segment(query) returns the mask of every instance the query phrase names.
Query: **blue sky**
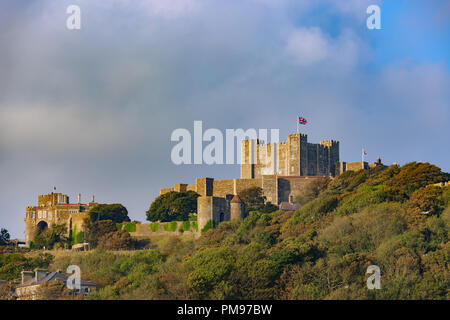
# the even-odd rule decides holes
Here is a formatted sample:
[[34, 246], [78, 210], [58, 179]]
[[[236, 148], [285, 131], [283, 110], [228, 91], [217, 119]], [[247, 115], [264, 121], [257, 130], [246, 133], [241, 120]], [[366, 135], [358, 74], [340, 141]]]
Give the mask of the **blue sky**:
[[[340, 156], [342, 161], [359, 161], [362, 147], [368, 151], [367, 161], [375, 161], [379, 155], [386, 164], [418, 161], [431, 162], [449, 173], [450, 67], [450, 6], [448, 1], [354, 0], [226, 0], [125, 0], [17, 1], [7, 0], [0, 3], [0, 227], [6, 227], [14, 237], [23, 238], [25, 206], [36, 204], [38, 194], [50, 192], [54, 186], [74, 200], [78, 191], [86, 201], [94, 193], [99, 202], [125, 204], [132, 219], [145, 221], [145, 212], [160, 189], [180, 182], [193, 183], [197, 177], [209, 176], [218, 179], [239, 177], [239, 167], [235, 165], [206, 165], [176, 166], [170, 160], [170, 133], [177, 128], [192, 129], [194, 120], [202, 120], [205, 128], [279, 128], [281, 140], [296, 130], [296, 116], [304, 116], [310, 123], [303, 129], [311, 143], [330, 138], [340, 141]], [[81, 30], [66, 30], [66, 8], [71, 3], [81, 7]], [[368, 30], [366, 8], [377, 3], [381, 9], [381, 30]]]

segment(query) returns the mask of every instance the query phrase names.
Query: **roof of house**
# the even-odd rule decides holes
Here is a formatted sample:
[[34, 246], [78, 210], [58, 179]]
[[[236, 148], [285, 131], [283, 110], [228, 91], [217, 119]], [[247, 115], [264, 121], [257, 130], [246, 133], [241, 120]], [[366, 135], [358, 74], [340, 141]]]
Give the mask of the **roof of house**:
[[[23, 284], [21, 284], [17, 287], [24, 287], [38, 285], [59, 279], [66, 283], [68, 278], [67, 276], [59, 272], [48, 272], [46, 276], [37, 281], [35, 277], [31, 280]], [[86, 281], [81, 279], [81, 286], [96, 286], [96, 284]]]
[[293, 211], [298, 210], [301, 206], [302, 205], [298, 203], [282, 202], [281, 202], [279, 207], [281, 210], [288, 211]]
[[242, 201], [238, 195], [234, 195], [234, 196], [231, 201], [231, 203], [242, 203]]

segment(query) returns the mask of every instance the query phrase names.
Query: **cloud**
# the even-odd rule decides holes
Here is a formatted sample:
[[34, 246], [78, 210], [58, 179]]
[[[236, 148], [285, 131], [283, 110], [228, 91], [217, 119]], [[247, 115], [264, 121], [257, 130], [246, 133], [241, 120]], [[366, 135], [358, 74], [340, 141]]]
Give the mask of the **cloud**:
[[291, 31], [287, 37], [286, 51], [292, 62], [297, 65], [302, 67], [320, 64], [327, 63], [327, 68], [334, 67], [346, 69], [355, 66], [359, 61], [360, 57], [366, 49], [360, 40], [349, 30], [344, 30], [338, 37], [334, 38], [327, 34], [317, 27], [309, 28], [297, 28]]
[[145, 220], [145, 212], [160, 188], [181, 182], [192, 183], [196, 177], [230, 178], [239, 176], [239, 166], [176, 166], [170, 162], [170, 133], [178, 127], [192, 130], [193, 120], [203, 120], [204, 128], [281, 128], [280, 139], [296, 129], [296, 117], [303, 114], [311, 123], [304, 129], [312, 143], [329, 138], [341, 140], [341, 159], [347, 161], [358, 161], [363, 144], [373, 157], [380, 155], [388, 163], [416, 160], [431, 161], [446, 168], [448, 158], [446, 126], [449, 115], [449, 72], [439, 63], [378, 65], [372, 54], [375, 34], [365, 35], [365, 9], [328, 1], [274, 1], [268, 0], [228, 1], [117, 1], [112, 4], [105, 1], [80, 1], [82, 12], [82, 30], [72, 32], [65, 29], [65, 5], [72, 1], [13, 3], [10, 7], [17, 6], [0, 30], [0, 135], [0, 224], [19, 236], [22, 232], [24, 208], [54, 185], [70, 195], [95, 193], [100, 202], [121, 202], [129, 209], [132, 219]]

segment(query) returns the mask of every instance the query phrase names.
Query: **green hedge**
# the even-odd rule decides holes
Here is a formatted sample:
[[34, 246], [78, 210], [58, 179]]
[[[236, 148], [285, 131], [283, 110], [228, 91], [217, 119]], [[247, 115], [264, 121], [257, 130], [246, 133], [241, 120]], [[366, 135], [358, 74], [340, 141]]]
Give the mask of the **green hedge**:
[[164, 229], [165, 231], [174, 232], [177, 230], [177, 223], [176, 221], [172, 221], [172, 222], [165, 223], [164, 225]]
[[179, 230], [180, 232], [189, 231], [191, 226], [189, 221], [183, 221], [179, 228]]
[[208, 221], [201, 231], [202, 233], [208, 231], [210, 229], [214, 228], [214, 224], [212, 220], [208, 220]]
[[197, 221], [193, 221], [192, 224], [192, 228], [196, 231], [198, 231], [198, 225]]
[[122, 230], [123, 224], [121, 223], [116, 223], [117, 230]]
[[125, 224], [125, 231], [130, 232], [136, 232], [136, 223], [129, 223]]
[[157, 222], [152, 223], [150, 224], [150, 228], [152, 232], [155, 232], [159, 231], [160, 228], [160, 224]]
[[81, 231], [77, 233], [74, 238], [75, 240], [75, 244], [79, 243], [83, 243], [84, 241], [84, 233], [85, 232]]

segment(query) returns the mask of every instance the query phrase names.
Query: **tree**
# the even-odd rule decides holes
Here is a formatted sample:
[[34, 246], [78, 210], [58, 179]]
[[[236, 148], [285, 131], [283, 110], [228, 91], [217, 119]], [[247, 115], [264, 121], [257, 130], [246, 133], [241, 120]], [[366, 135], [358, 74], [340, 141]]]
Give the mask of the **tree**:
[[6, 229], [2, 228], [1, 227], [0, 234], [0, 245], [6, 245], [8, 244], [10, 239], [10, 235], [8, 231]]
[[245, 206], [245, 209], [246, 213], [253, 211], [260, 210], [264, 208], [264, 204], [267, 197], [263, 196], [263, 192], [262, 188], [258, 187], [251, 187], [240, 192], [239, 195], [240, 199], [244, 202]]
[[84, 222], [85, 238], [89, 244], [91, 248], [97, 247], [100, 239], [103, 236], [117, 231], [117, 227], [115, 222], [111, 220], [102, 220], [93, 222], [89, 219], [86, 219]]
[[437, 214], [441, 212], [444, 208], [444, 204], [441, 198], [442, 192], [442, 188], [437, 186], [429, 186], [416, 190], [412, 195], [410, 200], [413, 205], [417, 206], [420, 210], [425, 211], [429, 211], [429, 214]]
[[14, 292], [15, 287], [14, 286], [12, 283], [6, 283], [4, 284], [0, 284], [0, 300], [15, 300], [16, 298]]
[[72, 291], [68, 289], [64, 282], [60, 278], [52, 281], [45, 283], [38, 287], [36, 291], [36, 298], [40, 300], [70, 300], [74, 298], [77, 299], [82, 299], [84, 295], [80, 294], [74, 295]]
[[117, 223], [127, 222], [131, 221], [128, 215], [128, 211], [123, 205], [119, 204], [100, 204], [93, 208], [90, 212], [90, 217], [91, 221], [107, 220], [111, 220]]
[[65, 225], [52, 225], [51, 227], [44, 230], [37, 235], [34, 239], [34, 244], [37, 248], [41, 248], [45, 247], [47, 249], [53, 249], [54, 245], [58, 243], [62, 245], [67, 244], [68, 240], [67, 234], [67, 230]]
[[386, 184], [399, 189], [408, 197], [416, 190], [420, 188], [431, 184], [440, 182], [445, 181], [447, 175], [441, 171], [441, 169], [429, 163], [420, 163], [412, 162], [402, 166], [400, 172], [396, 175], [391, 178]]
[[264, 213], [269, 213], [274, 212], [280, 209], [279, 208], [279, 207], [275, 205], [270, 202], [267, 202], [264, 206], [261, 211]]
[[160, 221], [164, 222], [175, 221], [185, 221], [189, 220], [189, 214], [197, 211], [197, 199], [200, 195], [193, 191], [181, 192], [170, 191], [172, 192], [165, 193], [159, 196], [153, 201], [148, 211], [146, 212], [148, 221]]
[[98, 247], [108, 250], [131, 249], [134, 247], [134, 243], [129, 233], [123, 230], [119, 230], [114, 232], [108, 233], [101, 236], [98, 240]]
[[48, 253], [40, 254], [36, 257], [27, 257], [23, 254], [17, 253], [10, 254], [6, 254], [0, 255], [0, 279], [10, 281], [15, 280], [21, 276], [21, 271], [26, 270], [33, 270], [36, 268], [47, 268], [52, 262], [54, 257]]
[[320, 193], [326, 189], [331, 180], [329, 177], [319, 177], [319, 178], [312, 180], [305, 188], [303, 192], [296, 197], [295, 201], [303, 205], [312, 200], [316, 198]]

